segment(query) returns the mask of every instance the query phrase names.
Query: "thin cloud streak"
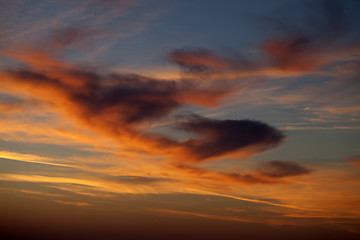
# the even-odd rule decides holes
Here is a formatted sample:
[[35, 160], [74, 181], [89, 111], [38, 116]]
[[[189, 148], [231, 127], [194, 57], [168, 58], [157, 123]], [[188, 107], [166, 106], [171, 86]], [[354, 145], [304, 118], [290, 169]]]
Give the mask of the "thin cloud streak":
[[219, 220], [231, 221], [240, 222], [256, 222], [253, 220], [240, 218], [236, 217], [219, 215], [208, 214], [192, 212], [184, 211], [173, 210], [167, 209], [148, 209], [146, 210], [154, 211], [162, 213], [178, 215], [185, 215], [199, 217], [212, 219]]
[[39, 156], [31, 154], [23, 154], [5, 151], [0, 151], [0, 158], [2, 158], [16, 161], [32, 163], [36, 163], [41, 164], [55, 166], [61, 167], [76, 168], [76, 167], [70, 164], [60, 163], [54, 162], [54, 160], [49, 158]]
[[91, 187], [91, 191], [96, 190], [102, 192], [121, 194], [127, 193], [138, 194], [149, 194], [153, 193], [158, 194], [181, 193], [196, 194], [213, 196], [217, 196], [249, 202], [292, 209], [307, 210], [312, 210], [310, 209], [304, 208], [297, 206], [288, 204], [276, 203], [269, 201], [242, 197], [210, 191], [203, 190], [184, 185], [180, 188], [174, 189], [174, 184], [168, 187], [160, 186], [157, 190], [157, 186], [134, 186], [134, 184], [127, 184], [101, 179], [91, 179], [93, 180], [61, 177], [53, 177], [38, 175], [10, 174], [1, 173], [0, 176], [0, 180], [5, 181], [36, 182], [34, 183], [50, 183], [54, 184], [54, 187], [75, 193], [89, 195], [87, 191], [71, 188], [62, 187], [62, 185], [58, 186], [55, 184], [79, 185], [86, 187]]
[[213, 195], [223, 197], [245, 201], [250, 202], [257, 203], [274, 206], [292, 209], [305, 210], [311, 210], [307, 208], [303, 208], [295, 205], [286, 204], [276, 203], [269, 201], [248, 198], [242, 197], [226, 194], [214, 192], [204, 191], [200, 191], [204, 194]]
[[72, 202], [60, 200], [55, 200], [56, 203], [67, 205], [72, 205], [80, 207], [92, 207], [92, 204], [85, 202]]
[[0, 174], [0, 180], [5, 181], [11, 181], [30, 182], [41, 183], [64, 184], [77, 184], [94, 188], [104, 191], [114, 193], [120, 193], [118, 194], [127, 193], [141, 194], [152, 193], [157, 193], [157, 190], [151, 187], [147, 186], [137, 186], [125, 184], [116, 183], [112, 181], [109, 181], [97, 179], [92, 180], [76, 178], [57, 177], [53, 177], [38, 175], [11, 174], [6, 174], [2, 173], [4, 174]]

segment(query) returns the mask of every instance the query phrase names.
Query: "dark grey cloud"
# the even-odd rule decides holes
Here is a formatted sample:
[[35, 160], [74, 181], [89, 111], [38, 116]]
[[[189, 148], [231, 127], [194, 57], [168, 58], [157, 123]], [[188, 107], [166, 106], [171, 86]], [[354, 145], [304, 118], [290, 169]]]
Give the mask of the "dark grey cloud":
[[306, 167], [294, 162], [284, 161], [273, 160], [273, 161], [266, 162], [262, 164], [261, 168], [259, 171], [261, 174], [271, 178], [279, 178], [295, 176], [310, 174], [312, 170]]
[[215, 120], [203, 117], [193, 114], [189, 114], [178, 117], [181, 119], [177, 125], [178, 129], [198, 135], [198, 138], [191, 138], [185, 141], [183, 144], [199, 162], [209, 158], [226, 154], [252, 146], [256, 148], [255, 152], [261, 152], [276, 147], [285, 139], [285, 135], [278, 130], [266, 124], [259, 121], [249, 120]]
[[[178, 89], [174, 82], [156, 80], [135, 75], [127, 75], [113, 74], [106, 76], [102, 76], [95, 72], [76, 69], [72, 69], [63, 71], [64, 79], [53, 78], [42, 73], [29, 70], [17, 70], [5, 71], [10, 75], [15, 77], [15, 81], [30, 87], [38, 85], [38, 87], [49, 91], [53, 90], [61, 94], [77, 106], [83, 110], [84, 117], [88, 117], [99, 114], [105, 114], [105, 111], [113, 109], [116, 114], [114, 121], [125, 123], [130, 123], [143, 121], [161, 117], [166, 115], [171, 111], [181, 106], [181, 103], [176, 100], [175, 96]], [[48, 96], [51, 102], [52, 96]]]

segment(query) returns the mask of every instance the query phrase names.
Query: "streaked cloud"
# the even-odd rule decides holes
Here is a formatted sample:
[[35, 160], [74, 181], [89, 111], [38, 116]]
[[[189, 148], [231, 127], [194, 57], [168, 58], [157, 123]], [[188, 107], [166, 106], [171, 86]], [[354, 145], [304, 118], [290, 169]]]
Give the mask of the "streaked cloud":
[[56, 203], [67, 205], [73, 205], [81, 207], [91, 207], [92, 205], [86, 202], [71, 202], [60, 200], [55, 200]]
[[150, 211], [154, 211], [162, 213], [180, 215], [185, 215], [198, 217], [205, 218], [213, 219], [218, 220], [232, 221], [239, 222], [254, 222], [253, 220], [236, 217], [220, 215], [207, 214], [194, 212], [182, 211], [173, 210], [167, 209], [149, 209]]
[[140, 194], [153, 193], [157, 193], [157, 189], [147, 186], [137, 186], [137, 187], [133, 184], [128, 185], [113, 181], [97, 179], [68, 178], [66, 177], [52, 177], [40, 175], [33, 175], [11, 174], [6, 174], [2, 173], [0, 176], [0, 180], [5, 181], [16, 181], [41, 183], [64, 184], [77, 184], [97, 189], [103, 191], [113, 193], [129, 193]]
[[264, 163], [261, 167], [262, 168], [260, 172], [265, 175], [272, 178], [279, 178], [292, 176], [305, 175], [311, 173], [311, 170], [305, 167], [304, 167], [297, 163], [292, 162], [278, 161], [275, 160]]
[[0, 158], [9, 159], [19, 161], [34, 163], [38, 163], [42, 164], [49, 165], [64, 167], [73, 167], [72, 165], [63, 163], [58, 163], [56, 162], [52, 159], [45, 157], [35, 155], [31, 154], [24, 154], [11, 152], [5, 151], [0, 151]]

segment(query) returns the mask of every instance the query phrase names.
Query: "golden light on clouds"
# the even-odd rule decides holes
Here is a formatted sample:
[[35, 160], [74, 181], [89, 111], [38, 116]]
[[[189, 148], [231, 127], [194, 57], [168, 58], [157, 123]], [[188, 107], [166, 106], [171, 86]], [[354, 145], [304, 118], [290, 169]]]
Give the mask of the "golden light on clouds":
[[179, 4], [168, 1], [108, 1], [88, 0], [59, 2], [58, 1], [4, 1], [0, 10], [0, 19], [4, 28], [0, 30], [0, 175], [1, 191], [0, 204], [4, 213], [0, 237], [6, 239], [145, 239], [228, 239], [241, 237], [245, 239], [307, 239], [314, 236], [325, 239], [356, 239], [360, 233], [359, 182], [359, 72], [358, 15], [356, 11], [360, 6], [356, 1], [318, 0], [305, 4], [301, 1], [251, 2], [241, 1], [228, 3], [185, 1]]

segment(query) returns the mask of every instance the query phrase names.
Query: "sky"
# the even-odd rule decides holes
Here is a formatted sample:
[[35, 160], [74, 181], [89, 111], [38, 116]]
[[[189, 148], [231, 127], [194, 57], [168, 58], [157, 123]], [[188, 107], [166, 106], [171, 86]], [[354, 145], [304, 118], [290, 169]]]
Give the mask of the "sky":
[[360, 60], [359, 1], [313, 0], [252, 0], [185, 0], [181, 1], [159, 0], [81, 0], [77, 1], [31, 0], [0, 0], [0, 181], [1, 239], [304, 239], [360, 239]]

